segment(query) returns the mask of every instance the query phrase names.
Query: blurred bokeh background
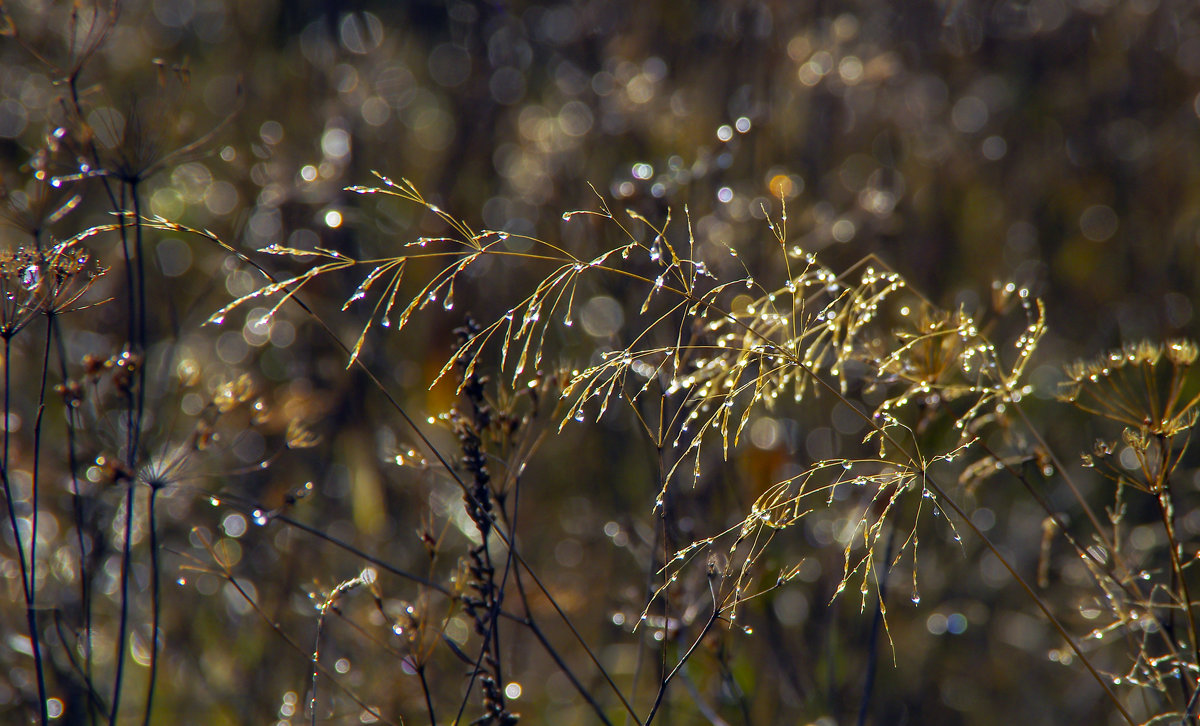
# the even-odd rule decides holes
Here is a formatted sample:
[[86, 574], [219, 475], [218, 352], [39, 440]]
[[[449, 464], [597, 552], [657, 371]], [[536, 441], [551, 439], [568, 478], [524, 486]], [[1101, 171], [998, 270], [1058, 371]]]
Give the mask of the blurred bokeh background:
[[[111, 21], [107, 4], [14, 0], [0, 48], [0, 167], [11, 224], [0, 228], [6, 246], [67, 237], [112, 219], [113, 202], [66, 148], [44, 153], [76, 103], [113, 173], [137, 178], [142, 212], [210, 231], [281, 277], [302, 272], [305, 262], [254, 254], [263, 246], [322, 247], [363, 259], [398, 254], [415, 238], [447, 231], [421, 207], [343, 190], [378, 183], [372, 172], [410, 180], [432, 202], [478, 229], [505, 230], [516, 253], [531, 235], [580, 252], [621, 243], [613, 227], [562, 213], [607, 204], [682, 226], [685, 207], [700, 256], [727, 245], [758, 275], [782, 274], [767, 220], [787, 209], [789, 238], [838, 271], [872, 254], [942, 307], [985, 308], [995, 280], [1016, 281], [1046, 301], [1050, 331], [1033, 366], [1030, 410], [1070, 462], [1097, 435], [1052, 399], [1061, 363], [1134, 340], [1195, 336], [1200, 234], [1200, 6], [1186, 0], [945, 0], [941, 2], [524, 2], [128, 0]], [[446, 532], [443, 548], [464, 550], [471, 533], [456, 486], [434, 467], [395, 465], [418, 441], [306, 312], [289, 304], [264, 324], [270, 302], [254, 300], [220, 326], [201, 326], [215, 310], [261, 284], [254, 269], [194, 235], [147, 230], [144, 249], [150, 300], [145, 465], [164, 471], [158, 524], [164, 599], [156, 717], [194, 723], [302, 723], [319, 594], [358, 574], [365, 562], [278, 520], [254, 527], [253, 509], [273, 510], [312, 483], [288, 514], [407, 570], [449, 582], [453, 555], [431, 566], [417, 531]], [[670, 693], [658, 723], [855, 723], [866, 701], [866, 724], [1113, 723], [1111, 706], [995, 560], [937, 521], [921, 534], [919, 606], [910, 602], [911, 569], [892, 577], [887, 637], [872, 636], [874, 603], [830, 598], [842, 574], [841, 520], [819, 513], [778, 542], [778, 566], [807, 557], [797, 580], [748, 605], [739, 629], [708, 640]], [[657, 455], [629, 411], [552, 437], [529, 459], [519, 503], [524, 553], [617, 681], [647, 708], [666, 641], [695, 635], [695, 624], [632, 633], [660, 558]], [[713, 534], [742, 519], [744, 504], [790, 466], [858, 445], [862, 424], [827, 400], [819, 407], [763, 413], [729, 465], [678, 496], [677, 541]], [[465, 312], [489, 321], [517, 302], [548, 270], [498, 261], [476, 265], [450, 311], [433, 304], [399, 334], [376, 328], [362, 357], [419, 422], [453, 405], [453, 386], [427, 387], [449, 355]], [[367, 594], [349, 598], [323, 638], [338, 681], [399, 724], [425, 719], [420, 686]], [[82, 622], [81, 579], [61, 402], [48, 408], [45, 458], [43, 627], [53, 644]], [[507, 642], [514, 708], [530, 723], [593, 723], [595, 718], [526, 632]], [[554, 365], [577, 366], [635, 334], [643, 292], [601, 279], [578, 293], [594, 324], [550, 341]], [[978, 523], [1002, 543], [1032, 582], [1042, 553], [1042, 514], [1022, 489], [995, 478], [966, 495]], [[82, 414], [78, 459], [95, 540], [120, 538], [123, 495], [92, 462], [118, 445], [121, 425], [99, 389]], [[126, 307], [110, 302], [63, 318], [63, 357], [76, 377], [84, 354], [108, 359], [127, 344]], [[26, 719], [32, 684], [18, 586], [11, 585], [0, 671], [0, 714]], [[146, 680], [150, 563], [147, 527], [136, 526], [128, 718], [136, 719]], [[1084, 635], [1097, 591], [1075, 555], [1063, 547], [1043, 594]], [[370, 307], [340, 310], [362, 276], [322, 277], [302, 296], [348, 345], [359, 335]], [[246, 374], [267, 412], [221, 412], [218, 442], [200, 453], [179, 450], [224, 384]], [[94, 556], [96, 672], [111, 668], [120, 548]], [[623, 717], [610, 691], [543, 600], [548, 635], [615, 720]], [[85, 241], [106, 274], [95, 287], [96, 298], [123, 294], [125, 256], [111, 233]], [[429, 667], [446, 723], [464, 687], [463, 664], [441, 648]], [[88, 723], [69, 659], [55, 655], [51, 693], [70, 722]], [[15, 432], [35, 419], [37, 370], [13, 357]], [[386, 614], [424, 597], [411, 582], [379, 575]], [[359, 722], [362, 705], [330, 686], [334, 723]], [[708, 596], [702, 576], [677, 589], [679, 613]], [[212, 542], [261, 611], [213, 567]], [[411, 265], [404, 290], [411, 296], [437, 268]], [[451, 458], [458, 443], [436, 422], [427, 432]], [[1045, 494], [1071, 517], [1071, 504], [1051, 477]], [[545, 409], [528, 423], [531, 433], [558, 430]], [[26, 360], [38, 357], [42, 339], [13, 340]], [[1119, 675], [1122, 656], [1097, 649], [1098, 663]], [[469, 622], [457, 616], [448, 637], [468, 644]], [[43, 198], [53, 208], [80, 196], [56, 218], [36, 215]], [[1097, 507], [1112, 502], [1102, 483], [1089, 484]], [[870, 698], [864, 699], [870, 661], [878, 661]], [[1200, 516], [1180, 524], [1194, 540]], [[17, 461], [33, 444], [17, 436]], [[316, 446], [288, 448], [308, 434]]]

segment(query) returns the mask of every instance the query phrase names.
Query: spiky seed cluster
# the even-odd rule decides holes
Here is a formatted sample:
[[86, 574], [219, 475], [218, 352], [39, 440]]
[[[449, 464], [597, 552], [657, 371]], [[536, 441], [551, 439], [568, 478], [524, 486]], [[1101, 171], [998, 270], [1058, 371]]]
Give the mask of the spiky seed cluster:
[[61, 244], [49, 249], [22, 247], [0, 251], [0, 336], [12, 337], [40, 314], [64, 314], [72, 311], [103, 270], [91, 264], [88, 253], [65, 244]]
[[1094, 359], [1076, 361], [1064, 367], [1067, 380], [1060, 384], [1059, 398], [1086, 412], [1106, 418], [1155, 436], [1174, 437], [1187, 431], [1195, 424], [1200, 400], [1200, 383], [1191, 372], [1200, 350], [1195, 342], [1188, 340], [1172, 340], [1162, 345], [1144, 341], [1132, 343]]

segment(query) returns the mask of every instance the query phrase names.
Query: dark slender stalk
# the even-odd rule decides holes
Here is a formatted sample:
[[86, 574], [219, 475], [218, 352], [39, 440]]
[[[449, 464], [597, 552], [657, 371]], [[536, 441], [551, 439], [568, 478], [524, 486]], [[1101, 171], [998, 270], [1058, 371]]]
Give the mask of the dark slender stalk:
[[600, 705], [578, 679], [548, 639], [530, 612], [519, 570], [515, 570], [514, 576], [526, 613], [525, 617], [516, 620], [531, 631], [547, 653], [581, 696], [591, 707], [601, 722], [608, 726], [613, 726]]
[[719, 607], [714, 600], [714, 606], [709, 618], [692, 644], [674, 667], [662, 681], [654, 702], [646, 718], [642, 723], [643, 726], [649, 726], [653, 720], [661, 705], [669, 684], [681, 671], [705, 637], [719, 619], [720, 613]]
[[[124, 540], [122, 544], [120, 583], [120, 607], [118, 633], [116, 645], [112, 706], [109, 718], [109, 726], [116, 726], [118, 718], [124, 672], [129, 622], [129, 586], [132, 557], [132, 524], [135, 513], [135, 484], [131, 481], [126, 483]], [[125, 460], [130, 470], [134, 470], [138, 436], [137, 427], [139, 423], [137, 395], [131, 382], [129, 389], [125, 391], [128, 410], [126, 416], [126, 451]], [[137, 299], [134, 295], [136, 284], [132, 272], [126, 275], [127, 291], [129, 303], [128, 322], [128, 337], [131, 343], [136, 339]], [[123, 213], [126, 189], [122, 186], [120, 194], [119, 220], [119, 231], [126, 268], [130, 269], [131, 257], [129, 246], [127, 216]], [[140, 226], [140, 218], [134, 221]]]
[[[83, 677], [90, 692], [95, 693], [92, 672], [92, 620], [89, 569], [87, 565], [88, 553], [83, 534], [85, 519], [77, 474], [78, 463], [76, 453], [74, 409], [68, 404], [65, 411], [64, 419], [66, 434], [68, 466], [71, 483], [72, 512], [79, 555], [80, 577], [80, 606], [83, 614], [84, 652]], [[64, 385], [70, 379], [65, 346], [62, 334], [55, 334], [54, 339]], [[89, 723], [94, 724], [99, 698], [89, 699], [88, 708]], [[48, 324], [52, 331], [57, 331], [58, 319], [54, 311], [47, 311]]]
[[11, 487], [10, 431], [11, 401], [11, 333], [6, 333], [2, 335], [4, 342], [4, 381], [3, 404], [4, 408], [2, 454], [3, 460], [0, 469], [10, 523], [14, 537], [22, 583], [27, 625], [35, 667], [39, 703], [38, 707], [39, 723], [45, 726], [48, 722], [47, 697], [33, 595], [30, 579], [31, 569], [26, 557]]
[[112, 701], [109, 722], [110, 726], [117, 725], [125, 662], [125, 645], [128, 635], [130, 605], [129, 600], [129, 587], [132, 552], [132, 525], [135, 501], [135, 490], [132, 482], [127, 482], [125, 501], [125, 524], [123, 533], [124, 541], [122, 545], [120, 583], [120, 604], [116, 660]]
[[[1156, 504], [1162, 521], [1171, 563], [1172, 596], [1176, 596], [1174, 588], [1178, 588], [1178, 598], [1185, 613], [1191, 646], [1190, 651], [1195, 658], [1196, 650], [1196, 631], [1191, 599], [1182, 565], [1179, 558], [1179, 545], [1175, 535], [1169, 485], [1164, 483], [1155, 495]], [[1191, 700], [1190, 686], [1185, 665], [1181, 660], [1176, 662], [1176, 670], [1184, 702], [1188, 704]], [[1169, 632], [1175, 633], [1175, 611], [1172, 607], [1170, 614]], [[1185, 723], [1194, 723], [1195, 719], [1189, 716]], [[1160, 439], [1160, 448], [1164, 445]]]
[[55, 610], [55, 630], [61, 644], [63, 653], [67, 658], [73, 670], [81, 675], [83, 680], [83, 686], [87, 696], [89, 714], [99, 711], [107, 711], [107, 707], [103, 702], [102, 696], [97, 692], [91, 679], [77, 659], [73, 642], [67, 638], [63, 630], [62, 613]]
[[434, 708], [429, 687], [426, 676], [426, 666], [420, 663], [416, 668], [420, 681], [425, 703], [429, 716], [430, 726], [436, 726], [437, 722]]
[[143, 716], [143, 726], [149, 726], [150, 722], [156, 683], [158, 659], [157, 660], [161, 608], [160, 591], [161, 585], [158, 534], [156, 524], [156, 500], [161, 487], [160, 483], [156, 481], [150, 484], [148, 508], [148, 516], [151, 569], [151, 645], [147, 691]]
[[967, 515], [955, 501], [947, 495], [943, 489], [927, 476], [926, 487], [938, 497], [939, 502], [945, 502], [956, 515], [966, 524], [985, 546], [1000, 562], [1014, 580], [1039, 609], [1103, 690], [1110, 701], [1127, 723], [1132, 725], [1137, 723], [1111, 688], [1108, 682], [1087, 657], [1059, 620], [1051, 611], [1048, 604], [1038, 595], [997, 547]]
[[403, 570], [346, 542], [283, 514], [274, 514], [271, 519], [285, 523], [333, 545], [367, 562], [377, 566], [386, 572], [406, 579], [434, 590], [448, 597], [453, 597], [452, 593], [442, 585], [426, 578]]
[[[45, 409], [45, 396], [48, 374], [52, 330], [48, 323], [43, 351], [37, 409], [34, 426], [33, 468], [31, 479], [32, 527], [29, 554], [29, 588], [30, 602], [35, 608], [37, 601], [37, 544], [39, 528], [40, 492], [40, 460], [42, 427]], [[40, 661], [37, 665], [40, 679], [44, 680]], [[6, 452], [5, 457], [6, 467], [8, 458]]]

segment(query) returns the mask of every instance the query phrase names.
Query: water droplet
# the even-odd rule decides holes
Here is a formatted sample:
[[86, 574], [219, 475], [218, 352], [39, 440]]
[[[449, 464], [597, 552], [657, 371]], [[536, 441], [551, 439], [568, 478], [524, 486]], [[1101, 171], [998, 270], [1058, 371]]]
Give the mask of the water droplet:
[[911, 601], [914, 605], [918, 605], [921, 601], [921, 597], [918, 592], [914, 591], [911, 596]]
[[566, 327], [573, 327], [573, 320], [568, 316], [563, 317], [563, 325]]
[[33, 290], [40, 284], [41, 278], [41, 272], [38, 265], [28, 265], [21, 271], [20, 282], [22, 286], [28, 290]]
[[261, 526], [265, 526], [269, 520], [267, 513], [260, 509], [256, 509], [251, 512], [251, 516], [255, 524]]
[[584, 411], [581, 409], [576, 412], [574, 416], [574, 420], [578, 422], [582, 422], [585, 420], [585, 416]]

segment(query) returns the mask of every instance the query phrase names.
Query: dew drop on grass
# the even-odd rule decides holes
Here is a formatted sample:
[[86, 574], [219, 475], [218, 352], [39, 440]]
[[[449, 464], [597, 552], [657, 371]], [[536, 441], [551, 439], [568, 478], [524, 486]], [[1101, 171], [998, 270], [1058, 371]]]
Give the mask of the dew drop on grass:
[[30, 265], [21, 270], [21, 284], [26, 290], [31, 290], [37, 287], [41, 280], [41, 272], [38, 265]]
[[574, 420], [578, 422], [582, 422], [585, 420], [585, 416], [584, 411], [581, 409], [576, 412], [574, 416]]
[[269, 520], [267, 513], [260, 509], [256, 509], [251, 512], [252, 519], [256, 525], [265, 526]]
[[921, 601], [921, 596], [915, 589], [911, 596], [911, 602], [915, 605], [919, 605]]

